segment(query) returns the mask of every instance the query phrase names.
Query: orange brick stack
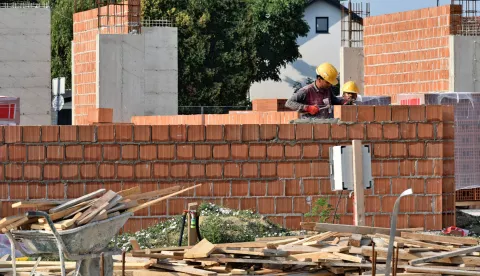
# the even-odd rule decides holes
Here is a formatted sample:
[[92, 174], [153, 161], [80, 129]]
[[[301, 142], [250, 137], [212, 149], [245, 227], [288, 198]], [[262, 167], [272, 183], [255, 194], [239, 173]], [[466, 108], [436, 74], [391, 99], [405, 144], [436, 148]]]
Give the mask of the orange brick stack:
[[[402, 202], [398, 228], [423, 227], [434, 229], [454, 225], [455, 192], [453, 153], [453, 129], [445, 114], [453, 112], [452, 108], [445, 106], [380, 107], [366, 106], [337, 106], [336, 113], [344, 123], [336, 124], [206, 125], [141, 126], [108, 124], [85, 126], [0, 127], [0, 195], [2, 203], [1, 217], [11, 215], [19, 211], [11, 208], [12, 201], [30, 199], [50, 199], [54, 200], [78, 197], [102, 187], [118, 191], [140, 184], [143, 192], [169, 187], [177, 184], [188, 185], [204, 183], [202, 187], [136, 213], [126, 226], [125, 231], [138, 230], [169, 216], [181, 214], [189, 201], [210, 202], [234, 208], [252, 209], [289, 228], [298, 228], [304, 214], [310, 210], [314, 201], [323, 197], [335, 205], [341, 194], [330, 190], [328, 154], [330, 146], [351, 144], [351, 139], [359, 139], [372, 146], [372, 165], [375, 181], [373, 189], [365, 191], [367, 225], [388, 227], [394, 199], [405, 189], [413, 188], [415, 195], [406, 198]], [[353, 201], [344, 192], [339, 207], [340, 223], [352, 224]]]
[[461, 9], [460, 5], [449, 5], [436, 7], [366, 18], [364, 22], [365, 85], [365, 95], [385, 95], [392, 96], [392, 102], [396, 102], [396, 94], [415, 92], [436, 92], [449, 90], [449, 59], [450, 55], [449, 42], [449, 36], [455, 34], [455, 30]]

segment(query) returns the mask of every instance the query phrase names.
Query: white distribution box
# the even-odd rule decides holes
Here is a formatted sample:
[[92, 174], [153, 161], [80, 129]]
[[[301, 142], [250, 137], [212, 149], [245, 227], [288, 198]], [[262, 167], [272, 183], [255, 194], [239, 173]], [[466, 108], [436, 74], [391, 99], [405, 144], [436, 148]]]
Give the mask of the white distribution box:
[[[332, 191], [346, 190], [353, 191], [354, 189], [353, 160], [353, 150], [352, 146], [335, 146], [330, 148], [330, 178]], [[362, 145], [363, 173], [363, 183], [365, 188], [369, 189], [373, 186], [373, 182], [371, 166], [371, 151], [369, 145]]]

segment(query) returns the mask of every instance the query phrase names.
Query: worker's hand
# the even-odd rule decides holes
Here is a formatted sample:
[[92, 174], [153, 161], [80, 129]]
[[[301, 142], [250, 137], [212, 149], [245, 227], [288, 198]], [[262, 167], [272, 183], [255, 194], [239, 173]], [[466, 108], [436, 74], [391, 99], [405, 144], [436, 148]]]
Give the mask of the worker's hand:
[[312, 115], [316, 115], [319, 111], [319, 108], [316, 106], [306, 106], [305, 109], [305, 111]]

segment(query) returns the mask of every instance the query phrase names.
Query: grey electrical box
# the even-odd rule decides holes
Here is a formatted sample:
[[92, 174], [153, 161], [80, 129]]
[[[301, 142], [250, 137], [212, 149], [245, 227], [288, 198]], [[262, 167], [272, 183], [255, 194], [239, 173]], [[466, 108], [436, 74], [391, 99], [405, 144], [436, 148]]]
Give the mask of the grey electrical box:
[[[353, 150], [352, 146], [335, 146], [330, 148], [330, 178], [332, 191], [346, 190], [353, 191], [354, 189], [353, 160]], [[371, 166], [371, 151], [369, 145], [362, 145], [363, 173], [363, 183], [365, 188], [369, 189], [373, 186], [373, 182]]]

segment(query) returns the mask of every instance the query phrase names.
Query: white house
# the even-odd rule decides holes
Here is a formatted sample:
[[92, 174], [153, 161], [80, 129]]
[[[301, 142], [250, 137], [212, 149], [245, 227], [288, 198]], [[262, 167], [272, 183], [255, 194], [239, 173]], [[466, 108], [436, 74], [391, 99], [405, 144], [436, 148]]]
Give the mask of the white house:
[[[294, 84], [298, 82], [304, 85], [308, 78], [315, 79], [315, 68], [323, 62], [328, 62], [332, 64], [340, 71], [340, 54], [342, 39], [342, 9], [347, 10], [338, 0], [309, 0], [304, 13], [304, 19], [308, 24], [310, 28], [307, 36], [298, 38], [297, 42], [299, 46], [299, 50], [302, 56], [301, 58], [281, 69], [280, 77], [282, 81], [276, 82], [271, 80], [252, 84], [250, 90], [250, 99], [289, 98], [294, 91]], [[348, 17], [348, 11], [343, 13]]]

